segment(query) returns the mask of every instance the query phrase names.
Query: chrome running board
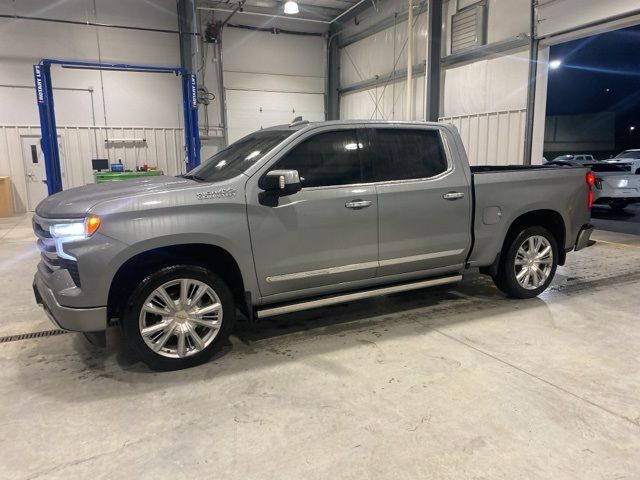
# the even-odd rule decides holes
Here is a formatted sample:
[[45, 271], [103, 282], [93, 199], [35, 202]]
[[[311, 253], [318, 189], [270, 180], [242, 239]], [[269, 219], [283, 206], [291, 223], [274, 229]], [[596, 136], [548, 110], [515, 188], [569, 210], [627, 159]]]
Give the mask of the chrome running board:
[[434, 278], [420, 281], [401, 284], [396, 284], [391, 286], [347, 293], [311, 300], [296, 303], [292, 303], [271, 307], [256, 310], [257, 318], [263, 318], [333, 305], [353, 301], [384, 295], [420, 289], [435, 286], [453, 283], [461, 281], [463, 277], [461, 274], [451, 276]]

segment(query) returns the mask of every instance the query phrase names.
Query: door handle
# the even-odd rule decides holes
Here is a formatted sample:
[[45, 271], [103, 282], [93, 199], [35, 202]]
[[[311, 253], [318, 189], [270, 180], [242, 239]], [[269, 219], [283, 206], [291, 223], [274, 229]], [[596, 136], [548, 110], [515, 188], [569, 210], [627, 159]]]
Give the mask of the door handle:
[[450, 200], [454, 200], [465, 197], [464, 196], [464, 193], [460, 192], [450, 192], [443, 194], [443, 199]]
[[351, 209], [362, 209], [368, 207], [372, 204], [372, 202], [367, 200], [354, 200], [349, 202], [345, 203], [345, 207]]

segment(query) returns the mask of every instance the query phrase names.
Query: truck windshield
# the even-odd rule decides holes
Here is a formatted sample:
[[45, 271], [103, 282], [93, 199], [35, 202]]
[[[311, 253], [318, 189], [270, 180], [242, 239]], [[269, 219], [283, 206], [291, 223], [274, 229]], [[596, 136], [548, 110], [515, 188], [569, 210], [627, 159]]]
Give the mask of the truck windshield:
[[640, 151], [625, 151], [616, 156], [615, 158], [620, 159], [639, 159], [640, 157]]
[[294, 132], [292, 131], [267, 130], [255, 132], [235, 142], [217, 153], [192, 170], [184, 177], [201, 181], [212, 182], [226, 180], [234, 177], [245, 171], [252, 165], [258, 161], [275, 146]]

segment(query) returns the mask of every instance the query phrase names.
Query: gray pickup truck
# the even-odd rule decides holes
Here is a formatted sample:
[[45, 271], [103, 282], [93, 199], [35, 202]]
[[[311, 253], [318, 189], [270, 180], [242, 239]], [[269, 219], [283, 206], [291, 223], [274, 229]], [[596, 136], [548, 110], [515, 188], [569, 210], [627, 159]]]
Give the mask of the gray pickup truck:
[[59, 327], [103, 337], [108, 326], [120, 322], [128, 346], [153, 369], [178, 369], [204, 362], [224, 344], [233, 327], [237, 308], [251, 319], [277, 315], [370, 297], [460, 281], [464, 272], [475, 267], [492, 276], [498, 288], [512, 297], [530, 298], [545, 290], [569, 251], [587, 247], [593, 227], [589, 225], [593, 175], [585, 168], [503, 166], [470, 167], [459, 135], [453, 126], [433, 123], [331, 121], [317, 123], [300, 121], [255, 132], [230, 145], [184, 176], [151, 178], [79, 187], [50, 196], [39, 205], [32, 221], [42, 255], [34, 281], [35, 298]]

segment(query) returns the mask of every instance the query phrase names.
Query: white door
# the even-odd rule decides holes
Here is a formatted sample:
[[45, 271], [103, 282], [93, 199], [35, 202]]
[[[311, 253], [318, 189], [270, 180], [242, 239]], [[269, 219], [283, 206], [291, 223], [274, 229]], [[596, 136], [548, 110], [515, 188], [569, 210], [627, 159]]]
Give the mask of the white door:
[[302, 116], [305, 120], [314, 121], [324, 120], [324, 94], [289, 92], [272, 92], [228, 89], [225, 91], [226, 99], [228, 134], [228, 142], [231, 143], [248, 134], [258, 130], [276, 125], [289, 124], [296, 116]]
[[[25, 178], [27, 190], [28, 211], [34, 211], [36, 207], [42, 200], [48, 196], [47, 179], [43, 152], [41, 148], [39, 136], [21, 136]], [[60, 157], [62, 160], [62, 154], [60, 136], [58, 138]], [[62, 173], [63, 178], [65, 173]]]

